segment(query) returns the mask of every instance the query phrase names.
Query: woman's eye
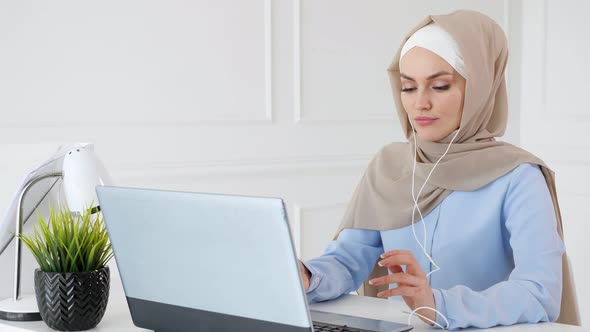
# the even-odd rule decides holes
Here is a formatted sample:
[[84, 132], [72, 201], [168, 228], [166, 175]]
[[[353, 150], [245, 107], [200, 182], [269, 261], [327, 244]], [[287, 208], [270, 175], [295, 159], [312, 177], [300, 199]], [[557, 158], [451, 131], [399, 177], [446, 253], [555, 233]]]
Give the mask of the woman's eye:
[[416, 88], [402, 88], [401, 91], [404, 92], [410, 92], [416, 90]]
[[440, 90], [447, 90], [449, 89], [449, 85], [443, 85], [441, 86], [434, 86], [433, 89]]

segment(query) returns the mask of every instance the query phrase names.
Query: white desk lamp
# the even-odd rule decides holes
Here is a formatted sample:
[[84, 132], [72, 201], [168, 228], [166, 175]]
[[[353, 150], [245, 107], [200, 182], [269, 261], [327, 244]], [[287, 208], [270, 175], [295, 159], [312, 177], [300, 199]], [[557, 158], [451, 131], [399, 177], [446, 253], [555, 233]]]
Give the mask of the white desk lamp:
[[[61, 172], [51, 172], [37, 175], [29, 179], [25, 184], [18, 198], [18, 203], [16, 213], [16, 225], [14, 234], [21, 234], [23, 224], [23, 202], [28, 191], [39, 181], [50, 178], [62, 178], [64, 185], [64, 191], [69, 209], [74, 213], [81, 213], [92, 204], [96, 205], [94, 213], [100, 210], [95, 190], [96, 185], [113, 184], [106, 170], [94, 153], [92, 144], [84, 147], [80, 146], [72, 149], [65, 154]], [[15, 239], [15, 259], [14, 292], [12, 298], [0, 301], [0, 319], [16, 321], [28, 321], [41, 320], [35, 296], [31, 295], [22, 296], [20, 292], [21, 252], [21, 240], [12, 236], [7, 241]], [[9, 243], [0, 243], [0, 255]], [[48, 191], [54, 188], [52, 184]]]

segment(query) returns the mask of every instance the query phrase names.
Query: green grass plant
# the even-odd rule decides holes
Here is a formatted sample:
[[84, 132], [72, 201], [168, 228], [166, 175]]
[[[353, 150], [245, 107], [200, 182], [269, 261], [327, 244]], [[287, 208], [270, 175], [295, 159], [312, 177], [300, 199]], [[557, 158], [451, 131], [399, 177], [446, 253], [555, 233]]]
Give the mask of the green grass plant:
[[34, 235], [28, 236], [23, 234], [17, 235], [29, 249], [38, 263], [42, 271], [49, 272], [60, 272], [65, 273], [94, 271], [104, 267], [113, 256], [112, 249], [101, 211], [92, 215], [92, 208], [86, 209], [83, 213], [74, 215], [67, 208], [63, 207], [57, 211], [50, 206], [49, 220], [45, 220], [41, 214], [37, 214], [38, 223], [34, 228]]

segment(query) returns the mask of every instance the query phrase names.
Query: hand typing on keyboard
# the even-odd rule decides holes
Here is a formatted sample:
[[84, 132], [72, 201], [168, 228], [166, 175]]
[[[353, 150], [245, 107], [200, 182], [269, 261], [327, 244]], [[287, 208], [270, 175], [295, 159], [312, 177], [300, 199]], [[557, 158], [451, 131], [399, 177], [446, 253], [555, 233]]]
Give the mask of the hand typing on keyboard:
[[[382, 260], [378, 262], [380, 266], [387, 267], [392, 274], [379, 278], [371, 279], [369, 283], [376, 286], [380, 285], [397, 284], [397, 287], [378, 293], [378, 297], [402, 296], [406, 304], [413, 310], [420, 307], [429, 307], [435, 309], [435, 305], [434, 296], [425, 273], [413, 255], [411, 251], [403, 250], [392, 250], [381, 255]], [[436, 322], [436, 312], [428, 310], [420, 310], [418, 313]], [[402, 266], [406, 267], [405, 272], [403, 271]], [[421, 318], [426, 323], [431, 324], [431, 323]]]

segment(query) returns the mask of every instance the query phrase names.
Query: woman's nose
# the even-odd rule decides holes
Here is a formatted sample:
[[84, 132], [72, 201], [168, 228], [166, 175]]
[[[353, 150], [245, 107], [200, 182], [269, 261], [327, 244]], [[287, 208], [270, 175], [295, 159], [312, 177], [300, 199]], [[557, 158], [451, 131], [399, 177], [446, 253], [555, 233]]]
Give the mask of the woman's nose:
[[423, 91], [417, 91], [416, 99], [415, 104], [415, 108], [418, 110], [427, 110], [431, 108], [432, 106], [431, 102], [430, 97], [427, 92]]

